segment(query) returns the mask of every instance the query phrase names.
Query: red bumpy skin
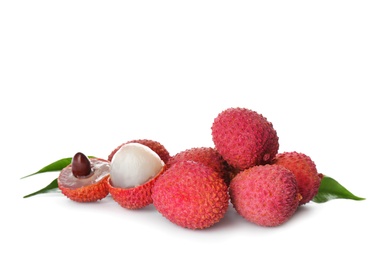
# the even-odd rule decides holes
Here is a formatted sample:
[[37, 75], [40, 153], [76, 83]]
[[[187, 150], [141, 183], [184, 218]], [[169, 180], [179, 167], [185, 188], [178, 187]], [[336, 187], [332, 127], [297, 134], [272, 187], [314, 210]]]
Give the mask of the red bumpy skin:
[[167, 163], [170, 157], [170, 155], [167, 149], [159, 142], [153, 140], [145, 139], [136, 139], [138, 140], [133, 140], [123, 143], [113, 150], [109, 156], [108, 155], [108, 160], [111, 161], [115, 153], [124, 145], [130, 143], [139, 143], [144, 145], [148, 147], [158, 154], [162, 161], [164, 161], [165, 165]]
[[103, 159], [95, 158], [90, 158], [91, 166], [91, 174], [85, 177], [79, 178], [74, 176], [72, 172], [72, 166], [70, 165], [62, 169], [57, 180], [58, 182], [58, 186], [61, 191], [65, 196], [74, 201], [81, 202], [94, 202], [100, 200], [104, 198], [108, 195], [108, 188], [106, 184], [106, 181], [109, 176], [110, 169], [108, 161]]
[[277, 153], [279, 148], [279, 142], [277, 134], [273, 127], [272, 123], [268, 122], [266, 118], [254, 111], [244, 108], [230, 108], [223, 111], [215, 118], [211, 128], [213, 141], [217, 150], [228, 163], [231, 166], [239, 170], [246, 169], [256, 165], [260, 165], [269, 163]]
[[139, 209], [147, 206], [153, 203], [151, 190], [155, 183], [158, 178], [162, 175], [166, 168], [166, 164], [158, 174], [144, 184], [135, 187], [129, 188], [121, 188], [112, 186], [109, 177], [106, 182], [108, 189], [114, 201], [124, 208], [129, 209]]
[[234, 177], [231, 182], [229, 188], [230, 195], [233, 206], [240, 215], [249, 221], [261, 226], [266, 226], [271, 227], [281, 225], [291, 218], [296, 211], [301, 197], [298, 190], [298, 186], [295, 177], [291, 171], [281, 166], [275, 165], [259, 165], [245, 170], [241, 172]]
[[182, 161], [174, 164], [164, 172], [164, 173], [156, 182], [152, 189], [152, 194], [153, 204], [159, 212], [171, 222], [185, 228], [194, 229], [202, 229], [210, 227], [220, 221], [224, 216], [227, 210], [229, 201], [228, 189], [226, 184], [219, 174], [203, 164], [191, 161]]
[[273, 162], [275, 164], [283, 166], [292, 171], [296, 178], [298, 183], [299, 191], [302, 196], [302, 200], [300, 202], [300, 206], [309, 202], [314, 198], [318, 192], [320, 186], [321, 180], [321, 175], [318, 174], [315, 163], [311, 159], [310, 157], [302, 153], [294, 152], [285, 152], [283, 153], [277, 154]]
[[168, 162], [168, 167], [178, 162], [183, 161], [188, 161], [188, 160], [200, 163], [212, 168], [215, 171], [220, 174], [223, 179], [228, 182], [230, 180], [229, 175], [229, 168], [226, 161], [222, 157], [215, 148], [209, 147], [195, 147], [180, 152], [171, 157]]

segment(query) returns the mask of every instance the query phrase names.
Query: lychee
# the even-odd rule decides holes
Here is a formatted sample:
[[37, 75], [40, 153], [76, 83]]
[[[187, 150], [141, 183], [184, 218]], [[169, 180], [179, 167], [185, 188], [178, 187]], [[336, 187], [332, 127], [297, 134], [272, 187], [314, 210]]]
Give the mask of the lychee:
[[307, 155], [302, 153], [294, 152], [286, 152], [277, 154], [273, 162], [271, 163], [283, 166], [287, 168], [292, 171], [296, 178], [298, 183], [299, 191], [302, 196], [302, 200], [300, 201], [300, 205], [305, 204], [312, 200], [317, 193], [321, 182], [321, 175], [318, 174], [316, 166], [313, 160]]
[[277, 134], [272, 124], [262, 115], [252, 110], [244, 108], [230, 108], [223, 111], [215, 118], [211, 128], [213, 141], [217, 150], [228, 163], [229, 165], [240, 170], [246, 169], [256, 165], [268, 164], [274, 157], [278, 151], [279, 147], [279, 142]]
[[212, 168], [215, 171], [220, 174], [223, 179], [227, 181], [229, 180], [229, 167], [227, 163], [218, 152], [215, 148], [209, 147], [193, 147], [195, 148], [190, 148], [177, 153], [170, 158], [167, 164], [168, 168], [172, 165], [180, 161], [185, 161], [189, 160], [201, 163]]
[[132, 209], [136, 209], [144, 207], [152, 203], [151, 193], [151, 189], [156, 180], [163, 172], [165, 168], [165, 164], [158, 155], [158, 154], [148, 147], [139, 143], [129, 143], [120, 147], [113, 157], [111, 163], [111, 171], [110, 176], [107, 181], [109, 192], [114, 200], [120, 205], [125, 208]]
[[106, 181], [109, 176], [110, 170], [110, 164], [107, 160], [96, 158], [92, 158], [90, 159], [82, 153], [78, 152], [73, 156], [71, 164], [62, 169], [57, 179], [59, 188], [64, 195], [73, 201], [82, 202], [92, 202], [100, 200], [104, 198], [108, 195], [108, 188], [106, 184]]
[[301, 196], [299, 193], [297, 182], [293, 173], [280, 165], [258, 165], [242, 171], [233, 178], [230, 184], [229, 189], [232, 205], [240, 215], [249, 221], [261, 226], [266, 226], [271, 227], [280, 225], [284, 223], [292, 217], [298, 207]]
[[229, 201], [228, 188], [226, 184], [219, 174], [209, 167], [193, 161], [181, 161], [174, 164], [163, 173], [157, 180], [152, 189], [152, 194], [153, 204], [159, 212], [171, 222], [185, 228], [194, 229], [204, 229], [212, 226], [220, 221], [224, 216], [227, 210]]
[[170, 153], [169, 152], [165, 147], [164, 145], [157, 141], [148, 139], [137, 139], [129, 141], [128, 141], [121, 144], [117, 147], [109, 154], [108, 159], [110, 161], [111, 161], [115, 153], [124, 145], [130, 143], [139, 143], [144, 145], [148, 147], [158, 154], [162, 161], [163, 159], [164, 163], [167, 163], [170, 157]]

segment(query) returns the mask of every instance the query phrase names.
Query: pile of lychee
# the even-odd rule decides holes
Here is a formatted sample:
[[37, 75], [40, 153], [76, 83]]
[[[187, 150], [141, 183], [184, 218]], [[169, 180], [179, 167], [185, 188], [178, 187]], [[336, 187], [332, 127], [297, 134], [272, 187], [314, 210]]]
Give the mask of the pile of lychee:
[[214, 147], [194, 147], [171, 155], [160, 142], [148, 139], [140, 139], [128, 141], [116, 147], [106, 159], [86, 157], [83, 153], [76, 153], [70, 165], [62, 169], [58, 178], [58, 187], [69, 199], [79, 202], [91, 202], [101, 200], [109, 195], [122, 207], [128, 209], [140, 209], [152, 203], [159, 213], [171, 222], [179, 226], [191, 229], [205, 229], [219, 222], [226, 214], [229, 204], [245, 219], [258, 225], [270, 227], [280, 225], [289, 220], [300, 206], [311, 201], [318, 191], [323, 176], [317, 172], [316, 166], [309, 156], [298, 152], [288, 152], [278, 153], [279, 139], [273, 125], [261, 113], [245, 108], [238, 107], [225, 109], [217, 115], [212, 124], [211, 131]]

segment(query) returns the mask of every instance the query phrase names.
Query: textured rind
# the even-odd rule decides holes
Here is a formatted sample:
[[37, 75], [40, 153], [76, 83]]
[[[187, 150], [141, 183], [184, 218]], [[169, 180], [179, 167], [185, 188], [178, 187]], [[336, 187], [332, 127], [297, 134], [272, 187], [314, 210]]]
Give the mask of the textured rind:
[[141, 185], [137, 186], [133, 188], [120, 188], [112, 186], [109, 177], [106, 181], [107, 186], [110, 194], [114, 201], [124, 208], [129, 209], [139, 209], [147, 206], [153, 203], [152, 198], [151, 190], [154, 185], [156, 181], [164, 172], [166, 168], [166, 164], [161, 171], [153, 178], [147, 182]]
[[230, 180], [229, 175], [229, 168], [227, 163], [214, 147], [195, 147], [193, 148], [187, 149], [176, 154], [171, 157], [168, 162], [168, 167], [178, 162], [183, 161], [187, 161], [189, 160], [200, 163], [212, 168], [215, 171], [227, 182]]
[[275, 165], [259, 165], [245, 170], [241, 172], [231, 180], [229, 191], [233, 206], [240, 215], [249, 221], [258, 225], [270, 227], [278, 226], [284, 223], [292, 217], [299, 205], [300, 196], [296, 179], [291, 171], [281, 166]]
[[106, 181], [109, 176], [106, 176], [101, 180], [97, 183], [95, 183], [91, 185], [75, 189], [72, 189], [64, 187], [60, 184], [58, 186], [59, 188], [65, 196], [74, 201], [81, 202], [94, 202], [100, 200], [104, 198], [108, 195], [108, 189], [106, 185]]
[[181, 161], [174, 164], [164, 172], [164, 173], [156, 182], [152, 190], [152, 195], [153, 203], [157, 210], [166, 218], [173, 223], [184, 228], [195, 229], [203, 229], [208, 228], [219, 222], [224, 216], [227, 210], [229, 202], [228, 187], [222, 178], [211, 168], [200, 163], [192, 161]]
[[[109, 175], [107, 175], [96, 183], [78, 188], [70, 188], [62, 184], [61, 177], [57, 178], [58, 182], [58, 186], [62, 193], [68, 198], [74, 201], [79, 202], [94, 202], [100, 200], [104, 198], [108, 195], [108, 188], [106, 184], [106, 180], [108, 179]], [[91, 163], [97, 160], [104, 161], [108, 161], [103, 159], [97, 158], [93, 158], [95, 159], [91, 159]], [[66, 167], [72, 167], [70, 165]], [[63, 172], [61, 170], [60, 174]]]
[[302, 153], [294, 152], [286, 152], [277, 154], [273, 162], [271, 163], [283, 166], [287, 168], [293, 172], [296, 177], [298, 183], [299, 191], [302, 196], [302, 200], [300, 201], [300, 205], [310, 202], [313, 198], [318, 192], [320, 186], [321, 180], [321, 176], [318, 174], [316, 166], [313, 160], [308, 156]]
[[161, 143], [154, 140], [146, 139], [136, 139], [138, 140], [133, 140], [123, 143], [117, 147], [112, 151], [108, 157], [108, 160], [111, 161], [115, 153], [124, 145], [130, 143], [139, 143], [144, 145], [148, 147], [158, 154], [162, 161], [164, 161], [164, 163], [167, 163], [170, 157], [171, 157], [170, 154], [166, 148]]
[[228, 163], [231, 166], [239, 170], [243, 170], [256, 165], [261, 165], [269, 163], [277, 153], [279, 148], [279, 140], [276, 132], [272, 124], [262, 115], [252, 110], [244, 108], [229, 108], [219, 113], [214, 120], [211, 128], [213, 141], [217, 150]]

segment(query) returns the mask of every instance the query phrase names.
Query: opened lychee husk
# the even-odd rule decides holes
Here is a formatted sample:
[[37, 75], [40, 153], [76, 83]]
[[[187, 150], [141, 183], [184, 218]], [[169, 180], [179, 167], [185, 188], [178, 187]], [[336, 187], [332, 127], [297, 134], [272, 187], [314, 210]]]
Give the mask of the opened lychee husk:
[[134, 140], [128, 141], [123, 143], [118, 146], [109, 154], [108, 159], [110, 161], [112, 161], [112, 159], [116, 152], [124, 145], [130, 143], [137, 143], [142, 144], [148, 147], [158, 154], [162, 161], [163, 160], [166, 164], [170, 158], [171, 157], [169, 152], [165, 147], [164, 145], [157, 141], [149, 139], [136, 139]]
[[92, 202], [100, 200], [104, 198], [108, 195], [108, 188], [105, 181], [108, 179], [110, 172], [110, 164], [107, 160], [99, 158], [88, 158], [81, 153], [77, 153], [73, 158], [71, 164], [62, 169], [57, 180], [58, 182], [58, 187], [65, 196], [74, 201], [81, 202]]
[[151, 190], [156, 180], [164, 171], [166, 167], [164, 162], [157, 153], [147, 146], [139, 143], [127, 143], [119, 148], [112, 158], [111, 163], [111, 173], [106, 182], [110, 193], [113, 199], [121, 206], [128, 209], [137, 209], [142, 208], [152, 203]]

